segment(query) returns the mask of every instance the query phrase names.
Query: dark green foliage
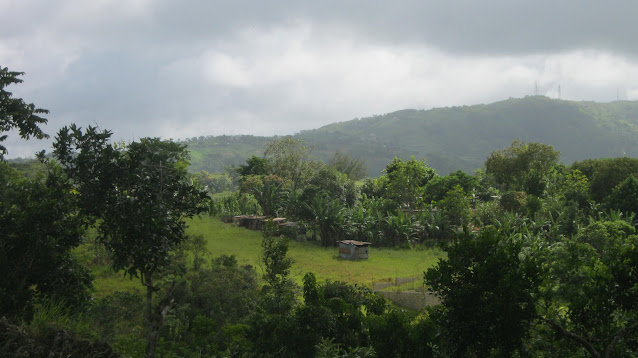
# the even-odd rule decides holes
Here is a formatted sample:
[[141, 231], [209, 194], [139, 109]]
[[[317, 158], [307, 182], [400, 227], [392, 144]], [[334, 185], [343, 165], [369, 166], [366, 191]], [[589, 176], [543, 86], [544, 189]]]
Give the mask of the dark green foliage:
[[243, 324], [254, 313], [258, 299], [257, 278], [255, 271], [251, 266], [239, 266], [235, 257], [223, 255], [212, 260], [210, 268], [203, 267], [187, 276], [188, 280], [182, 285], [176, 288], [174, 294], [175, 304], [167, 314], [162, 333], [164, 340], [161, 350], [174, 352], [183, 357], [201, 354], [209, 355], [232, 348], [237, 339], [242, 340], [248, 327]]
[[268, 161], [266, 159], [253, 155], [247, 159], [245, 164], [240, 165], [236, 170], [239, 175], [243, 177], [253, 175], [268, 175], [269, 171]]
[[559, 152], [549, 145], [538, 143], [526, 143], [519, 140], [514, 140], [510, 146], [502, 150], [492, 152], [485, 161], [486, 173], [493, 176], [498, 184], [502, 185], [504, 189], [515, 190], [521, 190], [525, 192], [539, 197], [543, 196], [547, 179], [552, 169], [557, 162], [560, 156]]
[[463, 227], [469, 225], [471, 214], [471, 202], [470, 197], [459, 184], [447, 192], [443, 199], [437, 202], [436, 206], [447, 220], [449, 225], [457, 227]]
[[544, 264], [542, 294], [542, 319], [562, 340], [580, 347], [594, 357], [603, 356], [626, 357], [633, 356], [638, 346], [635, 338], [638, 330], [638, 275], [638, 250], [636, 243], [635, 228], [622, 221], [613, 222], [594, 222], [572, 239], [566, 239], [550, 248], [542, 257]]
[[334, 199], [321, 195], [316, 195], [310, 203], [305, 203], [303, 213], [303, 218], [307, 220], [311, 223], [313, 229], [313, 237], [318, 232], [322, 246], [333, 246], [344, 236], [343, 225], [345, 208], [341, 204], [338, 199]]
[[565, 175], [560, 193], [561, 198], [564, 203], [575, 202], [579, 208], [585, 209], [590, 207], [591, 200], [589, 195], [590, 183], [586, 176], [584, 176], [579, 170], [575, 169]]
[[[48, 138], [48, 136], [41, 130], [39, 126], [47, 123], [47, 119], [40, 117], [39, 114], [48, 114], [49, 110], [38, 108], [33, 104], [27, 104], [20, 98], [14, 98], [11, 92], [6, 91], [4, 88], [12, 84], [20, 84], [22, 81], [19, 77], [25, 73], [9, 71], [8, 68], [0, 66], [0, 143], [7, 139], [5, 132], [16, 129], [21, 137], [25, 139], [32, 137], [39, 139]], [[4, 156], [8, 153], [7, 148], [0, 144], [0, 160], [4, 160]]]
[[201, 213], [204, 209], [205, 193], [197, 189], [186, 180], [187, 153], [184, 146], [171, 142], [165, 142], [155, 138], [144, 138], [139, 142], [132, 142], [124, 149], [117, 148], [109, 143], [111, 132], [99, 132], [90, 126], [84, 134], [79, 128], [72, 126], [61, 130], [54, 145], [54, 155], [64, 165], [65, 171], [75, 182], [82, 210], [100, 219], [98, 230], [101, 240], [112, 253], [112, 267], [117, 270], [123, 269], [129, 274], [136, 276], [138, 272], [152, 272], [168, 263], [168, 253], [184, 239], [185, 224], [183, 219]]
[[597, 202], [603, 202], [605, 198], [609, 195], [616, 186], [625, 180], [631, 175], [638, 176], [638, 159], [634, 158], [622, 157], [623, 158], [601, 159], [590, 159], [574, 163], [570, 168], [574, 170], [579, 170], [582, 174], [586, 176], [590, 183], [590, 194], [592, 199]]
[[92, 281], [86, 268], [78, 264], [71, 256], [71, 250], [80, 244], [84, 234], [87, 220], [76, 212], [76, 198], [71, 192], [71, 187], [56, 167], [50, 166], [47, 175], [31, 179], [23, 178], [4, 163], [0, 163], [0, 259], [0, 268], [3, 273], [0, 277], [0, 316], [29, 318], [35, 298], [45, 298], [63, 300], [67, 305], [79, 308], [87, 302], [90, 296], [88, 291], [92, 286]]
[[322, 285], [317, 284], [313, 274], [309, 273], [304, 276], [304, 305], [298, 307], [295, 311], [292, 318], [293, 330], [290, 334], [290, 339], [286, 341], [287, 351], [291, 356], [305, 357], [314, 356], [322, 350], [318, 346], [326, 339], [349, 352], [359, 347], [366, 347], [369, 343], [368, 333], [365, 328], [366, 324], [365, 315], [383, 315], [386, 307], [385, 301], [380, 297], [366, 289], [339, 282], [328, 281]]
[[[257, 276], [252, 266], [239, 266], [234, 256], [227, 256], [223, 255], [212, 260], [211, 269], [204, 269], [191, 275], [189, 284], [190, 296], [188, 303], [192, 310], [196, 310], [198, 314], [210, 318], [220, 326], [230, 324], [239, 323], [253, 311], [257, 296]], [[195, 314], [189, 314], [194, 318]]]
[[143, 336], [139, 334], [135, 334], [143, 320], [144, 306], [144, 301], [141, 295], [133, 293], [116, 291], [105, 297], [96, 300], [86, 312], [86, 318], [90, 323], [91, 328], [97, 332], [101, 338], [111, 342], [116, 342], [119, 336], [133, 335], [139, 340], [144, 340]]
[[263, 277], [267, 284], [262, 290], [264, 294], [264, 307], [267, 312], [278, 314], [284, 314], [290, 310], [294, 303], [294, 296], [292, 290], [292, 283], [289, 278], [290, 270], [293, 260], [287, 257], [288, 243], [287, 239], [273, 236], [265, 230], [262, 245], [262, 261], [264, 265], [264, 272]]
[[240, 192], [236, 192], [234, 193], [225, 195], [221, 197], [211, 200], [208, 211], [210, 215], [219, 217], [224, 222], [232, 222], [232, 217], [239, 215], [258, 215], [263, 213], [260, 205], [252, 194]]
[[472, 195], [479, 182], [476, 177], [469, 175], [462, 171], [459, 170], [446, 176], [438, 176], [433, 178], [427, 185], [425, 189], [425, 196], [427, 201], [436, 202], [442, 200], [455, 186], [460, 186], [466, 195]]
[[298, 217], [308, 222], [311, 227], [313, 239], [317, 239], [316, 235], [318, 234], [323, 246], [332, 246], [345, 235], [344, 229], [345, 211], [356, 203], [357, 195], [357, 189], [354, 183], [346, 175], [341, 173], [331, 166], [324, 166], [316, 172], [302, 192], [298, 199], [299, 204]]
[[43, 358], [56, 357], [79, 358], [116, 358], [120, 356], [115, 353], [109, 344], [105, 342], [79, 336], [73, 332], [69, 332], [67, 327], [57, 327], [56, 325], [47, 323], [37, 329], [32, 329], [34, 326], [16, 325], [9, 323], [5, 317], [0, 317], [0, 356], [5, 357], [16, 357]]
[[289, 277], [292, 260], [286, 257], [288, 246], [287, 239], [271, 236], [275, 229], [268, 226], [264, 232], [262, 258], [264, 272], [263, 277], [266, 283], [261, 290], [261, 296], [256, 311], [249, 317], [250, 327], [246, 333], [251, 345], [251, 349], [258, 355], [262, 356], [266, 354], [284, 357], [294, 356], [289, 351], [289, 340], [292, 333], [296, 329], [291, 315], [295, 302], [294, 284]]
[[324, 166], [316, 172], [314, 176], [310, 180], [307, 186], [303, 189], [303, 193], [299, 200], [306, 202], [311, 202], [317, 195], [339, 200], [342, 205], [353, 206], [357, 198], [357, 189], [354, 182], [348, 178], [348, 176], [340, 172], [332, 166]]
[[435, 357], [437, 338], [439, 328], [433, 320], [428, 317], [416, 319], [410, 314], [405, 311], [393, 309], [381, 315], [370, 315], [366, 320], [369, 328], [370, 336], [370, 341], [378, 357], [395, 357], [399, 358], [408, 357]]
[[413, 156], [408, 162], [395, 157], [393, 161], [387, 165], [385, 171], [387, 179], [385, 182], [385, 191], [384, 196], [391, 200], [396, 204], [397, 208], [415, 209], [421, 206], [423, 199], [425, 187], [433, 178], [437, 176], [436, 171], [430, 167], [423, 161], [417, 161]]
[[627, 214], [634, 213], [634, 214], [638, 213], [638, 180], [632, 174], [629, 177], [612, 189], [614, 190], [605, 198], [605, 205], [608, 209], [619, 210]]
[[184, 219], [201, 213], [206, 210], [207, 193], [194, 186], [187, 176], [188, 154], [183, 145], [154, 138], [143, 138], [138, 142], [133, 142], [122, 148], [110, 144], [111, 133], [90, 127], [84, 132], [73, 125], [60, 130], [54, 144], [54, 156], [61, 162], [67, 175], [73, 180], [79, 196], [79, 204], [81, 211], [97, 220], [98, 239], [109, 250], [112, 269], [123, 270], [128, 275], [138, 277], [146, 288], [146, 301], [145, 318], [147, 325], [147, 357], [154, 357], [160, 332], [166, 312], [172, 302], [171, 295], [176, 283], [174, 279], [157, 304], [153, 302], [153, 296], [159, 289], [158, 283], [154, 282], [156, 275], [169, 266], [173, 257], [172, 252], [186, 239]]
[[523, 340], [527, 335], [531, 324], [536, 316], [534, 295], [539, 283], [537, 265], [533, 259], [522, 254], [522, 244], [505, 236], [494, 229], [484, 228], [478, 236], [467, 234], [461, 235], [448, 249], [448, 258], [440, 260], [434, 268], [428, 270], [425, 275], [426, 282], [441, 299], [443, 307], [439, 320], [443, 328], [446, 342], [453, 356], [464, 356], [470, 354], [481, 356], [493, 355], [507, 357], [522, 349]]
[[522, 214], [526, 212], [525, 203], [526, 199], [526, 195], [524, 192], [516, 191], [510, 191], [503, 193], [500, 200], [500, 204], [503, 209], [512, 212]]
[[[255, 198], [263, 214], [267, 216], [273, 216], [284, 215], [291, 195], [291, 191], [290, 182], [286, 181], [281, 177], [274, 175], [258, 176], [253, 175], [242, 178], [240, 185], [240, 191], [250, 195]], [[238, 213], [242, 215], [247, 213]]]

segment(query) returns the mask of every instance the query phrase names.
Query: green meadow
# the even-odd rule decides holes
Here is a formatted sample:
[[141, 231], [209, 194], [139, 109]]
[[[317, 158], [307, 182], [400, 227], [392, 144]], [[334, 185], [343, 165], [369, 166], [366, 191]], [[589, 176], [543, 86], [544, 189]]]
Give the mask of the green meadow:
[[[337, 247], [322, 247], [314, 242], [299, 242], [290, 240], [288, 256], [294, 260], [291, 272], [292, 277], [300, 283], [303, 276], [308, 272], [313, 272], [319, 281], [330, 280], [338, 280], [370, 287], [374, 282], [389, 281], [397, 277], [423, 277], [423, 271], [435, 264], [445, 254], [437, 249], [396, 249], [371, 247], [369, 259], [356, 261], [339, 259]], [[258, 274], [262, 274], [261, 247], [262, 233], [222, 222], [218, 218], [205, 216], [188, 220], [188, 235], [202, 235], [206, 240], [209, 259], [223, 254], [235, 255], [239, 264], [254, 266]], [[125, 278], [122, 273], [116, 273], [103, 266], [96, 265], [92, 267], [98, 297], [117, 290], [137, 290], [141, 292], [142, 287], [138, 280]]]

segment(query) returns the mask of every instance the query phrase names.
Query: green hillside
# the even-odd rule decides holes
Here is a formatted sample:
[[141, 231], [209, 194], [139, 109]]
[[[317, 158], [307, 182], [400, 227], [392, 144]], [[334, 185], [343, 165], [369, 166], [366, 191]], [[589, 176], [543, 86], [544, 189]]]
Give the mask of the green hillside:
[[[442, 175], [460, 169], [469, 172], [482, 166], [485, 159], [490, 152], [507, 146], [516, 138], [529, 142], [540, 142], [552, 145], [562, 153], [561, 161], [567, 164], [577, 160], [592, 158], [625, 156], [638, 157], [638, 101], [620, 101], [608, 103], [584, 102], [557, 100], [541, 96], [529, 96], [521, 99], [511, 99], [491, 104], [421, 110], [402, 110], [387, 114], [332, 124], [318, 129], [303, 131], [295, 136], [313, 148], [313, 155], [327, 161], [338, 149], [354, 157], [365, 159], [370, 176], [378, 176], [387, 163], [397, 156], [406, 158], [413, 155], [419, 159], [423, 158]], [[192, 170], [220, 171], [225, 165], [236, 165], [243, 162], [249, 155], [261, 155], [265, 143], [272, 138], [248, 136], [221, 136], [188, 142], [193, 158]]]

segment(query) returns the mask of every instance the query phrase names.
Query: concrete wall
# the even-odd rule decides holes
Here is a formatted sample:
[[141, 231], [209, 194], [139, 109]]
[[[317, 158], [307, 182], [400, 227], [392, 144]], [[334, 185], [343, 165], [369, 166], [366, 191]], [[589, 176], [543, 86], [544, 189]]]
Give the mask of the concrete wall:
[[435, 296], [428, 292], [405, 291], [401, 292], [380, 291], [376, 293], [378, 293], [387, 299], [399, 306], [414, 310], [420, 310], [426, 307], [430, 306], [434, 306], [440, 304], [440, 300]]

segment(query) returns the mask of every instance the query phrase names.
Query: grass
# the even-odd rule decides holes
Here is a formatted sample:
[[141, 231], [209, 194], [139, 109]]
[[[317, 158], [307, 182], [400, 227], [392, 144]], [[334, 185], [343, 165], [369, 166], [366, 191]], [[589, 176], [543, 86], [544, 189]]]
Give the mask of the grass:
[[[339, 258], [337, 248], [333, 247], [325, 248], [313, 242], [304, 242], [290, 241], [288, 255], [294, 262], [290, 274], [299, 284], [306, 272], [313, 272], [319, 281], [329, 280], [337, 280], [369, 287], [375, 282], [390, 281], [397, 277], [422, 277], [425, 270], [435, 264], [444, 253], [436, 249], [421, 250], [417, 249], [396, 249], [371, 247], [369, 259], [356, 261], [346, 260]], [[224, 224], [217, 218], [204, 216], [188, 220], [188, 235], [204, 235], [211, 258], [224, 254], [235, 255], [239, 264], [255, 266], [258, 274], [262, 274], [261, 252], [262, 232], [237, 227], [232, 224]], [[116, 291], [143, 292], [143, 288], [138, 279], [124, 277], [123, 272], [118, 273], [103, 265], [92, 265], [91, 269], [95, 279], [96, 297], [102, 297]]]
[[[337, 247], [324, 248], [313, 242], [304, 242], [290, 241], [288, 255], [294, 262], [291, 271], [292, 276], [299, 282], [306, 272], [314, 272], [319, 280], [337, 280], [369, 286], [374, 282], [393, 280], [396, 277], [420, 277], [426, 269], [434, 265], [444, 254], [438, 250], [418, 250], [379, 248], [371, 247], [369, 259], [356, 261], [346, 260], [339, 258]], [[220, 222], [217, 218], [207, 217], [201, 217], [189, 221], [189, 234], [202, 235], [207, 239], [209, 250], [212, 256], [218, 256], [222, 254], [235, 254], [239, 263], [253, 265], [260, 271], [261, 265], [260, 257], [262, 236], [260, 232], [237, 227], [233, 225]]]

